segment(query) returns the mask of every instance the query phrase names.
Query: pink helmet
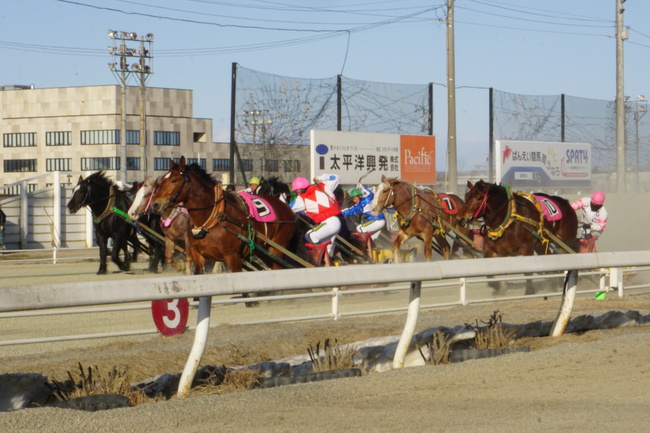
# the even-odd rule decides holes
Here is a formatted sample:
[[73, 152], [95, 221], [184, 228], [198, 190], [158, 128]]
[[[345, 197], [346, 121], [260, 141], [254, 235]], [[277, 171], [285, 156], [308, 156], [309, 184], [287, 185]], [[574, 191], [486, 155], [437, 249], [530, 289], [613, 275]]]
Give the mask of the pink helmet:
[[308, 187], [309, 187], [310, 183], [306, 178], [302, 177], [296, 177], [293, 181], [291, 185], [293, 191], [294, 190], [295, 191], [299, 189], [304, 189]]
[[596, 205], [601, 205], [604, 203], [605, 199], [605, 194], [601, 191], [597, 191], [592, 194], [591, 199], [591, 203], [595, 204]]

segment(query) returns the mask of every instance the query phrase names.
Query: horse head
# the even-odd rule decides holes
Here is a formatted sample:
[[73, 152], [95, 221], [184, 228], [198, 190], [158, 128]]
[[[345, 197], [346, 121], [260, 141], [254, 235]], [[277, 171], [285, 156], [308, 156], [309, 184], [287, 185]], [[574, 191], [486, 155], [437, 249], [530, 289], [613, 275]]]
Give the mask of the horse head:
[[113, 183], [106, 176], [103, 171], [99, 171], [90, 175], [84, 179], [83, 176], [79, 176], [78, 182], [73, 191], [73, 195], [66, 206], [70, 213], [74, 214], [81, 208], [90, 204], [95, 201], [107, 198], [110, 194], [110, 187]]
[[464, 206], [459, 210], [458, 217], [458, 224], [463, 227], [473, 220], [483, 217], [487, 208], [487, 201], [489, 192], [492, 185], [481, 180], [480, 180], [473, 184], [469, 181], [467, 183], [468, 190], [464, 199]]
[[382, 175], [381, 181], [375, 189], [375, 194], [370, 206], [371, 213], [376, 216], [385, 209], [393, 205], [395, 200], [394, 197], [394, 192], [393, 188], [397, 181], [395, 178], [391, 179], [385, 177], [385, 175]]
[[151, 204], [152, 197], [157, 185], [158, 178], [152, 176], [139, 186], [139, 188], [136, 193], [131, 206], [128, 211], [129, 217], [135, 220], [141, 216], [144, 213], [148, 211]]
[[189, 194], [189, 172], [186, 165], [185, 157], [182, 155], [179, 162], [170, 161], [169, 169], [167, 173], [159, 178], [156, 189], [153, 193], [150, 201], [152, 210], [160, 215], [169, 205], [180, 205], [186, 199]]

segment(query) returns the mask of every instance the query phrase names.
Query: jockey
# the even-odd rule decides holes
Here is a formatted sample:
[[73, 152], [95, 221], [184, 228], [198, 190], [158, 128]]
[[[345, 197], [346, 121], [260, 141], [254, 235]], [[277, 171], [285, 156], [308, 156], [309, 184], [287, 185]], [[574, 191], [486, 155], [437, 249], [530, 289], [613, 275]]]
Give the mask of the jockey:
[[341, 212], [344, 217], [352, 216], [362, 214], [361, 224], [357, 225], [356, 230], [360, 233], [373, 233], [372, 236], [373, 241], [377, 239], [386, 223], [383, 213], [379, 213], [374, 217], [370, 211], [370, 206], [375, 194], [369, 189], [361, 185], [357, 185], [360, 187], [353, 189], [350, 193], [350, 197], [355, 204], [352, 206], [345, 209]]
[[305, 234], [305, 239], [312, 244], [318, 244], [325, 241], [333, 241], [327, 247], [330, 258], [334, 255], [333, 240], [339, 232], [341, 228], [341, 221], [339, 217], [341, 211], [338, 203], [334, 195], [334, 191], [340, 182], [340, 176], [333, 174], [324, 174], [314, 179], [317, 183], [312, 185], [305, 177], [298, 177], [294, 179], [291, 185], [292, 189], [298, 195], [290, 205], [294, 213], [303, 213], [310, 217], [317, 225]]
[[583, 239], [597, 238], [601, 236], [607, 224], [608, 216], [606, 209], [603, 205], [605, 200], [605, 194], [601, 191], [596, 191], [589, 197], [582, 198], [571, 204], [572, 208], [576, 211], [582, 208], [582, 225], [579, 229], [578, 238]]
[[255, 177], [251, 178], [249, 183], [249, 187], [245, 189], [245, 193], [246, 192], [250, 194], [256, 194], [257, 190], [258, 187], [260, 183], [260, 179], [258, 177]]

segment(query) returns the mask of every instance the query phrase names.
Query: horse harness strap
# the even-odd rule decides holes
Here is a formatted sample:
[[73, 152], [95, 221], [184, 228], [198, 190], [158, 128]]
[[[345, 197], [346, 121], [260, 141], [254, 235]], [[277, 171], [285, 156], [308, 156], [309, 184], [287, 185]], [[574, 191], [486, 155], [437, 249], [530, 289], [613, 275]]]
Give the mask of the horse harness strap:
[[509, 186], [505, 186], [508, 198], [508, 212], [504, 221], [497, 229], [488, 229], [487, 235], [490, 239], [495, 240], [501, 237], [510, 225], [514, 222], [524, 223], [537, 228], [536, 232], [523, 226], [544, 245], [546, 252], [548, 252], [549, 246], [549, 239], [545, 236], [546, 232], [544, 228], [544, 216], [540, 205], [530, 194], [518, 192], [516, 194], [528, 200], [534, 205], [540, 216], [539, 222], [524, 216], [517, 213], [516, 196], [512, 192]]
[[[498, 228], [494, 229], [490, 229], [488, 226], [487, 235], [490, 239], [495, 240], [501, 237], [509, 226], [514, 222], [515, 218], [512, 216], [516, 214], [516, 201], [514, 196], [513, 196], [509, 186], [505, 186], [506, 191], [508, 199], [508, 209], [507, 214], [504, 220]], [[486, 192], [486, 198], [488, 193]]]
[[98, 217], [93, 219], [93, 223], [97, 224], [101, 223], [104, 219], [112, 213], [115, 206], [116, 196], [114, 189], [115, 187], [112, 185], [110, 186], [111, 192], [109, 196], [107, 205], [105, 209], [102, 214]]
[[[218, 214], [218, 205], [224, 198], [223, 194], [222, 197], [214, 202], [211, 214], [205, 222], [200, 226], [194, 226], [192, 229], [192, 235], [196, 237], [203, 233], [208, 231], [218, 224], [218, 219], [216, 218]], [[220, 184], [216, 184], [214, 188], [215, 190], [215, 198], [218, 192], [217, 188], [221, 188]]]

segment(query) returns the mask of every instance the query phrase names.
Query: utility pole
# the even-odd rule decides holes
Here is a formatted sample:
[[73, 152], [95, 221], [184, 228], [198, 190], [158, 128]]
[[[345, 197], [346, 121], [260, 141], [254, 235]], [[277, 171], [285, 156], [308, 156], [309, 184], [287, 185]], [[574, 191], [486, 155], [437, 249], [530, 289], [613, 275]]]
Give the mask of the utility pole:
[[[108, 36], [113, 40], [113, 45], [107, 48], [112, 57], [112, 61], [109, 65], [109, 69], [113, 72], [121, 86], [121, 117], [120, 140], [120, 173], [119, 180], [126, 184], [127, 180], [127, 116], [126, 99], [128, 79], [131, 73], [139, 73], [141, 95], [140, 102], [140, 135], [142, 180], [146, 175], [146, 123], [145, 119], [146, 87], [146, 80], [153, 71], [153, 62], [152, 47], [154, 35], [149, 33], [143, 38], [138, 38], [137, 33], [108, 30]], [[129, 65], [129, 57], [139, 57], [139, 62]], [[131, 41], [140, 43], [138, 49], [127, 46]], [[148, 44], [148, 48], [144, 46], [146, 41]]]
[[447, 187], [448, 191], [456, 194], [458, 185], [457, 170], [456, 111], [455, 78], [455, 59], [454, 36], [454, 0], [447, 0], [447, 31], [446, 35], [447, 41], [447, 82], [448, 104], [448, 126], [447, 149], [447, 159], [448, 169], [447, 178], [448, 182]]
[[626, 192], [626, 157], [625, 134], [625, 117], [624, 84], [624, 66], [623, 41], [628, 39], [627, 31], [623, 26], [623, 15], [624, 11], [623, 4], [626, 0], [616, 0], [616, 99], [615, 103], [616, 119], [616, 161], [617, 183], [617, 192], [622, 193]]

